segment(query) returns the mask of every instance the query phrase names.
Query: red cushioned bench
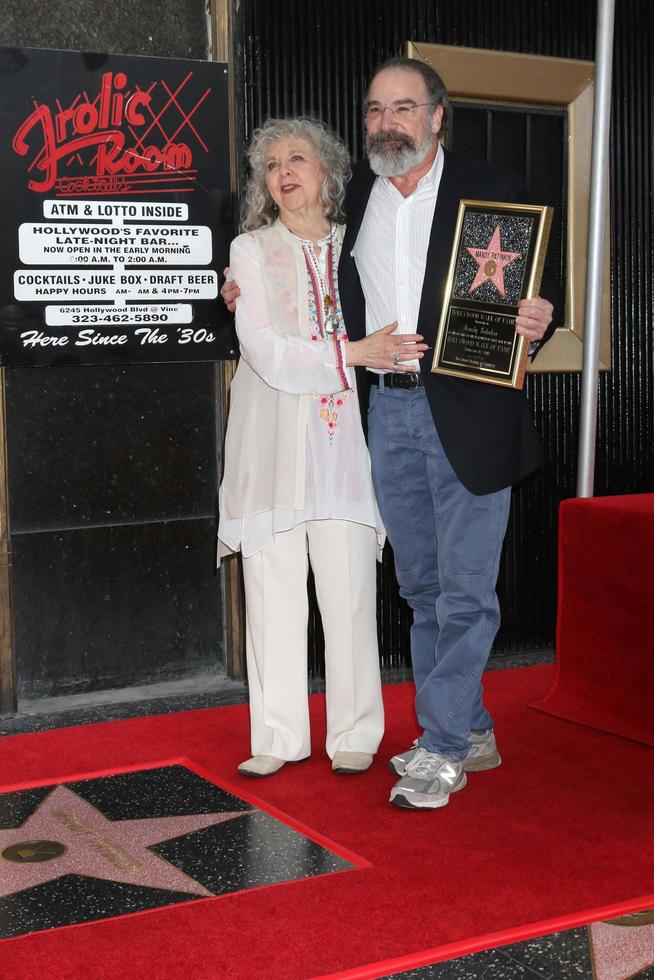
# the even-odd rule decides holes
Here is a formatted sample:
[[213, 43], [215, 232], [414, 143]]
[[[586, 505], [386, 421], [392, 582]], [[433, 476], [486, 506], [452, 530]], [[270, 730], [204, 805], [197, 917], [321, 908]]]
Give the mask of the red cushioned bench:
[[546, 699], [532, 706], [565, 719], [654, 746], [654, 494], [564, 500], [560, 507], [558, 604], [556, 652], [557, 666], [554, 685]]

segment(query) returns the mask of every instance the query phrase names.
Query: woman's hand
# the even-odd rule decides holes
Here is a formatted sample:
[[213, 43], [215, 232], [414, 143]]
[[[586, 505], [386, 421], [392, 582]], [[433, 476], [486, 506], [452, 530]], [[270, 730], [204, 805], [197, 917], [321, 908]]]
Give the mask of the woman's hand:
[[349, 341], [345, 346], [347, 366], [363, 366], [388, 371], [410, 373], [416, 370], [415, 364], [405, 364], [404, 362], [422, 358], [424, 352], [430, 348], [424, 342], [421, 334], [396, 334], [397, 322], [393, 322], [359, 341]]
[[220, 294], [228, 309], [231, 313], [235, 313], [236, 301], [240, 294], [240, 290], [236, 281], [229, 278], [230, 274], [230, 268], [226, 267], [223, 271], [226, 280], [221, 289]]

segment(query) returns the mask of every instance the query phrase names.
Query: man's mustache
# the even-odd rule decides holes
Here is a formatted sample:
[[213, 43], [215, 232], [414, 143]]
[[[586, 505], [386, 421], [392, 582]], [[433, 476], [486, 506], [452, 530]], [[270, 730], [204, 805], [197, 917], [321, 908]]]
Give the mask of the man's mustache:
[[407, 134], [400, 131], [387, 130], [376, 134], [368, 138], [368, 150], [373, 151], [379, 149], [383, 149], [384, 145], [388, 143], [400, 144], [409, 149], [415, 149], [415, 143]]

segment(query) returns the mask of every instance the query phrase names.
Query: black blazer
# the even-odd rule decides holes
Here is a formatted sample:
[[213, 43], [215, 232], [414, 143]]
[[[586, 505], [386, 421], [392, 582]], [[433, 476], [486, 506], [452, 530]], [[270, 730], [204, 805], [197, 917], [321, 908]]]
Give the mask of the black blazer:
[[[435, 424], [448, 459], [461, 482], [474, 494], [491, 493], [518, 481], [542, 463], [542, 452], [524, 392], [430, 372], [432, 354], [430, 350], [421, 361], [421, 371]], [[526, 188], [521, 178], [495, 165], [466, 159], [445, 151], [444, 164], [429, 243], [417, 330], [433, 348], [443, 298], [460, 199], [477, 199], [523, 203], [528, 200]], [[366, 161], [356, 165], [346, 196], [347, 227], [338, 272], [340, 299], [349, 338], [356, 341], [365, 337], [365, 302], [352, 252], [375, 178]], [[543, 341], [548, 340], [562, 316], [559, 292], [550, 270], [546, 267], [540, 293], [555, 304], [554, 318]], [[370, 374], [364, 369], [357, 369], [357, 379], [364, 429], [366, 424]]]

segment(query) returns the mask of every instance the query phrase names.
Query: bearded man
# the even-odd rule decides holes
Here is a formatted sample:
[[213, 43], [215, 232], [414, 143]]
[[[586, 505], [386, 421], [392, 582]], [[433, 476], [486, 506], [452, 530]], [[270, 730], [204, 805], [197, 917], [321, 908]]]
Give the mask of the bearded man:
[[[484, 705], [481, 679], [500, 621], [496, 582], [509, 511], [511, 487], [541, 463], [541, 451], [524, 392], [430, 372], [430, 359], [415, 360], [410, 374], [407, 354], [394, 372], [357, 368], [357, 380], [379, 507], [392, 546], [400, 592], [412, 608], [411, 651], [420, 734], [412, 746], [391, 759], [390, 768], [401, 777], [391, 791], [391, 803], [407, 808], [440, 808], [448, 803], [450, 794], [466, 786], [466, 773], [488, 770], [501, 765], [491, 718]], [[383, 331], [386, 324], [398, 323], [394, 334], [420, 335], [432, 347], [441, 310], [460, 199], [525, 202], [528, 194], [521, 178], [491, 164], [463, 159], [443, 149], [438, 139], [447, 119], [448, 99], [443, 82], [434, 70], [418, 60], [398, 58], [383, 64], [371, 81], [366, 107], [367, 161], [356, 166], [346, 199], [347, 228], [338, 272], [341, 303], [350, 341]], [[546, 273], [542, 284], [544, 297], [520, 301], [515, 329], [529, 339], [532, 356], [554, 332], [553, 302], [558, 300], [557, 288]]]

